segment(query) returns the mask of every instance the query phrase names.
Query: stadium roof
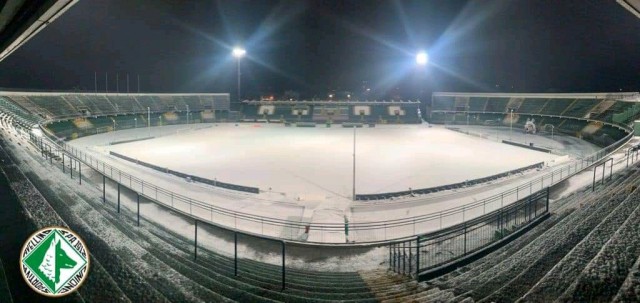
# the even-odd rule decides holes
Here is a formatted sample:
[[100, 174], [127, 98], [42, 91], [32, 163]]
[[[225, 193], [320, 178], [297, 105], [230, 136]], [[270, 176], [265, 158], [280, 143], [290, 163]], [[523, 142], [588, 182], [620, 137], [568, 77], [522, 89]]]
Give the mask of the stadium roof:
[[0, 0], [0, 61], [4, 60], [5, 58], [62, 14], [79, 0]]
[[636, 101], [640, 93], [636, 92], [617, 92], [585, 93], [468, 93], [446, 92], [434, 92], [433, 96], [465, 97], [486, 97], [503, 98], [507, 97], [518, 98], [562, 98], [585, 99], [608, 99]]
[[616, 1], [626, 9], [632, 13], [637, 17], [640, 18], [640, 0], [618, 0]]

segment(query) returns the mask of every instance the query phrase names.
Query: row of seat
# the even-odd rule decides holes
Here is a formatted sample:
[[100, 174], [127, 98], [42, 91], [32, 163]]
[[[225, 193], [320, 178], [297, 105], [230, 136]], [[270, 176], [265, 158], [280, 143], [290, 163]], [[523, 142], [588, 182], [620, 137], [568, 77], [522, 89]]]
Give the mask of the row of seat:
[[168, 95], [112, 94], [62, 94], [55, 94], [13, 95], [9, 94], [1, 97], [10, 101], [36, 114], [43, 116], [48, 119], [89, 115], [104, 115], [146, 112], [148, 110], [155, 112], [178, 111], [193, 111], [229, 109], [229, 98], [228, 94], [214, 95], [209, 94], [195, 95]]
[[[417, 113], [420, 104], [411, 104], [393, 105], [401, 108], [404, 114], [390, 113], [389, 106], [384, 104], [378, 105], [367, 105], [370, 111], [362, 114], [354, 112], [355, 106], [342, 106], [347, 108], [347, 114], [343, 117], [350, 122], [371, 123], [421, 123], [421, 119]], [[273, 105], [273, 109], [266, 109], [262, 106], [258, 104], [255, 105], [245, 104], [242, 110], [244, 120], [261, 120], [291, 122], [309, 122], [313, 121], [320, 122], [330, 119], [330, 115], [325, 119], [320, 119], [314, 115], [314, 109], [317, 105], [306, 105], [307, 114], [294, 114], [296, 109], [300, 106], [292, 105]]]
[[[451, 111], [494, 112], [506, 113], [512, 111], [516, 113], [554, 115], [560, 115], [569, 117], [586, 118], [590, 118], [608, 122], [627, 123], [637, 116], [637, 110], [628, 116], [622, 117], [624, 121], [614, 121], [614, 115], [618, 114], [627, 113], [636, 103], [630, 102], [601, 99], [549, 98], [533, 98], [515, 99], [512, 97], [464, 97], [442, 96], [434, 96], [431, 106], [431, 111]], [[598, 112], [599, 104], [607, 102], [613, 102], [611, 106], [605, 108], [602, 112]], [[594, 111], [594, 116], [590, 114]]]
[[448, 292], [450, 302], [459, 302], [469, 299], [476, 301], [511, 302], [521, 299], [528, 302], [573, 301], [612, 301], [616, 296], [638, 300], [639, 296], [628, 290], [636, 279], [632, 272], [640, 254], [640, 244], [637, 237], [628, 236], [639, 228], [635, 222], [640, 218], [640, 192], [636, 185], [640, 178], [640, 173], [632, 171], [617, 176], [611, 185], [603, 186], [595, 193], [588, 191], [575, 194], [566, 200], [573, 207], [553, 214], [550, 219], [519, 238], [482, 259], [446, 275], [427, 282], [424, 292], [434, 288]]

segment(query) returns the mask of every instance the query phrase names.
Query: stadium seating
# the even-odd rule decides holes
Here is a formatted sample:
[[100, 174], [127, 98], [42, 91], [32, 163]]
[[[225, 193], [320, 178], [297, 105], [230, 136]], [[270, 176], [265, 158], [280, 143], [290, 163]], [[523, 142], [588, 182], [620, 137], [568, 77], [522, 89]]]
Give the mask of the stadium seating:
[[640, 218], [640, 192], [635, 184], [640, 180], [640, 173], [633, 171], [617, 175], [611, 185], [601, 187], [594, 193], [588, 190], [557, 201], [552, 206], [552, 217], [519, 238], [479, 260], [440, 277], [422, 283], [413, 293], [392, 301], [399, 302], [409, 300], [426, 301], [449, 300], [453, 302], [485, 301], [490, 302], [513, 302], [521, 298], [528, 302], [572, 301], [577, 302], [607, 302], [616, 299], [626, 302], [637, 301], [640, 296], [634, 289], [638, 280], [637, 271], [640, 253], [640, 239], [631, 235], [640, 231], [637, 222]]
[[540, 112], [547, 103], [547, 99], [532, 98], [528, 98], [523, 100], [522, 104], [520, 106], [517, 110], [518, 113], [528, 113], [535, 114], [540, 113]]
[[[63, 195], [46, 186], [47, 180], [33, 182], [70, 227], [84, 235], [91, 235], [97, 231], [96, 226], [111, 226], [110, 237], [117, 239], [124, 249], [111, 250], [105, 240], [96, 235], [85, 238], [99, 264], [96, 269], [98, 273], [107, 274], [126, 299], [133, 300], [144, 299], [183, 301], [201, 301], [320, 302], [339, 301], [356, 302], [427, 302], [442, 301], [463, 302], [482, 301], [511, 302], [520, 299], [536, 302], [563, 301], [611, 301], [616, 298], [625, 302], [637, 301], [639, 297], [637, 292], [640, 240], [635, 236], [639, 233], [640, 207], [639, 171], [631, 170], [613, 176], [613, 180], [597, 187], [594, 193], [589, 190], [579, 192], [553, 203], [551, 217], [525, 234], [479, 260], [441, 277], [418, 283], [412, 279], [382, 270], [355, 272], [326, 272], [303, 269], [287, 268], [286, 290], [281, 291], [281, 266], [244, 258], [238, 260], [238, 276], [234, 276], [234, 263], [232, 257], [217, 250], [199, 247], [197, 261], [193, 257], [193, 240], [143, 217], [141, 229], [135, 226], [135, 214], [125, 207], [120, 214], [115, 212], [113, 196], [104, 204], [86, 193], [76, 193], [71, 189], [65, 190]], [[98, 287], [98, 280], [89, 280], [81, 293], [83, 297], [98, 296], [109, 284]], [[145, 254], [143, 258], [133, 258], [140, 250]], [[171, 279], [158, 274], [171, 272]]]
[[605, 111], [596, 117], [594, 117], [598, 120], [608, 122], [613, 122], [613, 116], [614, 114], [618, 114], [623, 112], [630, 107], [634, 105], [634, 103], [630, 102], [617, 101], [610, 107]]
[[153, 112], [158, 112], [163, 110], [163, 109], [157, 97], [156, 96], [146, 95], [142, 95], [138, 96], [134, 96], [134, 97], [143, 108], [144, 111], [148, 108]]
[[454, 109], [455, 98], [453, 97], [439, 97], [433, 99], [432, 108], [431, 110], [453, 111]]
[[118, 96], [108, 96], [107, 98], [111, 104], [115, 107], [114, 112], [117, 113], [126, 113], [146, 111], [146, 108], [144, 108], [138, 103], [134, 97], [125, 95]]
[[470, 97], [469, 100], [469, 111], [474, 111], [481, 112], [485, 111], [485, 109], [487, 102], [487, 98], [481, 97]]
[[584, 118], [589, 114], [590, 110], [596, 106], [600, 101], [596, 99], [577, 99], [574, 103], [565, 110], [561, 115], [573, 117]]
[[60, 96], [32, 96], [28, 98], [32, 101], [32, 102], [40, 107], [45, 109], [49, 112], [56, 117], [65, 117], [76, 116], [80, 114], [77, 108], [73, 107], [73, 105], [68, 102]]
[[507, 108], [506, 107], [509, 101], [509, 98], [498, 98], [490, 97], [487, 102], [486, 109], [487, 112], [506, 112]]

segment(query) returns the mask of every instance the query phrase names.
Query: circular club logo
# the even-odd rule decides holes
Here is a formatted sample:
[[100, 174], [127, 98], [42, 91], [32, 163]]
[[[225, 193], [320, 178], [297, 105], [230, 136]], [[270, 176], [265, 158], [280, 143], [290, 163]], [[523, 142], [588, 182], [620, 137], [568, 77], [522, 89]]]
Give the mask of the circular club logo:
[[37, 292], [45, 296], [58, 297], [68, 295], [79, 287], [85, 279], [89, 268], [89, 253], [86, 246], [77, 234], [68, 229], [60, 227], [47, 227], [36, 232], [29, 237], [23, 246], [20, 258], [20, 264], [22, 275], [29, 286]]

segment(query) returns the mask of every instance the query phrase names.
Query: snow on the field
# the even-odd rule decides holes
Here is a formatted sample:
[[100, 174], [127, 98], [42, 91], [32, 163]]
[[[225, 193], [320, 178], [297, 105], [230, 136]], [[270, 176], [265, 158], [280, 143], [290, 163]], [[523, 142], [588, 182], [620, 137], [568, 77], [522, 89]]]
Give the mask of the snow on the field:
[[[126, 130], [73, 140], [71, 144], [112, 165], [160, 187], [212, 205], [239, 212], [308, 224], [330, 223], [335, 224], [373, 222], [431, 214], [486, 198], [537, 178], [552, 168], [548, 167], [540, 172], [532, 171], [495, 181], [491, 184], [417, 197], [368, 203], [350, 201], [351, 194], [353, 130], [339, 127], [328, 128], [289, 128], [282, 125], [250, 124], [222, 124], [214, 125], [153, 127], [150, 131], [155, 139], [115, 145], [109, 142], [150, 136], [148, 129]], [[453, 183], [503, 172], [542, 161], [553, 167], [571, 159], [559, 156], [562, 145], [555, 147], [556, 155], [538, 152], [441, 128], [443, 127], [409, 126], [385, 126], [357, 129], [357, 193], [366, 193], [428, 187]], [[176, 200], [169, 196], [155, 193], [148, 188], [137, 188], [147, 196], [206, 220], [258, 234], [317, 242], [372, 241], [406, 236], [429, 231], [461, 222], [508, 204], [530, 192], [514, 194], [482, 208], [469, 209], [464, 213], [399, 228], [362, 231], [353, 228], [347, 238], [344, 231], [311, 230], [307, 235], [302, 228], [289, 228], [257, 221], [241, 220], [207, 211]], [[234, 192], [196, 183], [190, 183], [180, 178], [148, 169], [108, 155], [110, 149], [140, 160], [182, 172], [227, 182], [260, 187], [263, 192], [257, 195]], [[566, 153], [580, 149], [579, 141], [563, 144], [574, 147]], [[536, 185], [541, 188], [550, 185], [551, 179]], [[115, 180], [127, 184], [127, 180], [114, 176]], [[566, 140], [561, 135], [554, 140]], [[549, 140], [541, 136], [535, 140]]]
[[[186, 173], [230, 183], [252, 186], [295, 195], [316, 196], [321, 199], [327, 196], [352, 197], [353, 130], [341, 127], [323, 128], [298, 128], [279, 125], [243, 125], [238, 126], [224, 125], [149, 140], [110, 146], [110, 150], [147, 162]], [[542, 161], [551, 161], [555, 156], [469, 136], [441, 128], [380, 126], [374, 128], [358, 128], [356, 138], [356, 193], [375, 193], [401, 191], [411, 188], [422, 188], [454, 183], [495, 174]]]

